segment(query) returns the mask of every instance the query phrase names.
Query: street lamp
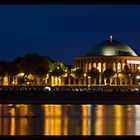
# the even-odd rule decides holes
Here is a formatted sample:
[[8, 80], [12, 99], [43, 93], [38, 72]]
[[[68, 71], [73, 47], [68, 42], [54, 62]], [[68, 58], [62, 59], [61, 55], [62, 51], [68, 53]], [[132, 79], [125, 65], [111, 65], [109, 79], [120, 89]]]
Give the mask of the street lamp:
[[90, 81], [91, 77], [89, 75], [88, 77], [88, 88], [90, 88]]
[[84, 73], [84, 87], [86, 84], [86, 75], [88, 74]]

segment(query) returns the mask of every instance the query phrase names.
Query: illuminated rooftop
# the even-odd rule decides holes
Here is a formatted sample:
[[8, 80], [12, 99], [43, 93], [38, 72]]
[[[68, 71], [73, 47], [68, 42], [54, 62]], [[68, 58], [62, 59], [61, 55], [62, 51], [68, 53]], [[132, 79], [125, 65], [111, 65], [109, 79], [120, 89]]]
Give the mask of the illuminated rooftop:
[[98, 44], [91, 49], [86, 55], [87, 56], [137, 56], [137, 54], [127, 45], [120, 42], [111, 38], [113, 37], [111, 35], [109, 39]]

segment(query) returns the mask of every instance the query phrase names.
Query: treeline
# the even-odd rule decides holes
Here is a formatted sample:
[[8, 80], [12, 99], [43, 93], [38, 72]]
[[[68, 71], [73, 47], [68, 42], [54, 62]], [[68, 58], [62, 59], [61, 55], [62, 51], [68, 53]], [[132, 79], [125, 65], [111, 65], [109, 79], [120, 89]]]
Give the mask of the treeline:
[[[32, 54], [27, 54], [21, 57], [18, 57], [16, 58], [12, 61], [8, 62], [4, 61], [0, 61], [0, 85], [14, 85], [16, 82], [16, 85], [20, 83], [20, 85], [23, 84], [27, 83], [28, 80], [32, 85], [41, 84], [42, 82], [45, 83], [45, 79], [47, 74], [50, 76], [59, 76], [63, 75], [67, 70], [68, 72], [68, 66], [67, 66], [62, 62], [58, 61], [54, 61], [50, 58], [47, 56], [42, 56], [35, 53], [30, 53]], [[24, 74], [21, 78], [20, 76], [21, 72], [23, 74]], [[5, 81], [3, 77], [7, 77], [7, 79]], [[18, 77], [18, 81], [15, 81], [16, 77]], [[3, 82], [6, 81], [7, 80], [7, 83]], [[41, 80], [38, 82], [36, 81]], [[50, 78], [49, 80], [51, 80]]]

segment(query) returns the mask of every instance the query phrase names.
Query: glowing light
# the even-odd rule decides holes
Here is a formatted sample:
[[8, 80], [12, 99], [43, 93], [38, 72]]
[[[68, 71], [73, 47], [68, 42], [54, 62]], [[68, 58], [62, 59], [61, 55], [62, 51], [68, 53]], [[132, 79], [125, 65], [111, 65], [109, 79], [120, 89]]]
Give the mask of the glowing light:
[[115, 135], [122, 135], [123, 133], [123, 129], [124, 131], [123, 126], [122, 115], [123, 117], [122, 110], [122, 106], [120, 105], [114, 105], [115, 109], [115, 118], [116, 116], [115, 125]]
[[112, 36], [111, 34], [109, 38], [110, 42], [112, 42]]
[[[15, 117], [11, 117], [11, 126], [10, 135], [15, 135]], [[12, 108], [11, 111], [11, 116], [15, 116], [15, 108]]]
[[[44, 134], [47, 135], [60, 135], [62, 134], [62, 130], [61, 125], [62, 127], [62, 122], [61, 118], [62, 116], [61, 105], [43, 105], [43, 109], [45, 114], [46, 119], [45, 117], [45, 123], [44, 123], [45, 125], [44, 130]], [[67, 126], [68, 120], [65, 120], [64, 127], [64, 135], [67, 135]]]
[[84, 73], [84, 77], [86, 77], [86, 73]]
[[104, 106], [102, 105], [96, 105], [96, 114], [95, 112], [96, 116], [95, 119], [96, 117], [95, 126], [95, 135], [102, 135], [103, 133], [103, 122], [104, 110]]
[[24, 73], [20, 73], [16, 76], [24, 76]]
[[88, 119], [87, 115], [88, 117], [88, 112], [87, 105], [82, 105], [82, 115], [83, 119], [82, 124], [82, 135], [87, 135], [88, 133]]
[[140, 79], [140, 78], [139, 74], [137, 77], [136, 75], [136, 79]]
[[110, 56], [115, 55], [115, 51], [113, 49], [109, 48], [104, 48], [103, 55], [108, 56]]
[[88, 76], [88, 89], [90, 86], [90, 78], [92, 77]]
[[140, 64], [140, 61], [134, 60], [127, 60], [127, 63], [134, 64]]
[[7, 86], [8, 84], [8, 76], [5, 76], [3, 81], [3, 85]]
[[31, 84], [29, 83], [31, 82], [27, 82], [27, 85]]

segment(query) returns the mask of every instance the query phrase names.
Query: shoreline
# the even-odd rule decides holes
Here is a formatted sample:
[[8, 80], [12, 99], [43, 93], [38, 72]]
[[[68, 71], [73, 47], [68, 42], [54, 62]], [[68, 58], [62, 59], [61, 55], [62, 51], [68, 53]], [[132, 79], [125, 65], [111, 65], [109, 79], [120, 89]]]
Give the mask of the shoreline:
[[140, 104], [140, 92], [109, 92], [101, 91], [95, 92], [91, 91], [85, 92], [65, 91], [61, 91], [43, 92], [32, 92], [28, 91], [20, 92], [19, 91], [15, 92], [11, 91], [11, 92], [8, 91], [7, 93], [6, 91], [0, 93], [0, 104], [111, 104]]

